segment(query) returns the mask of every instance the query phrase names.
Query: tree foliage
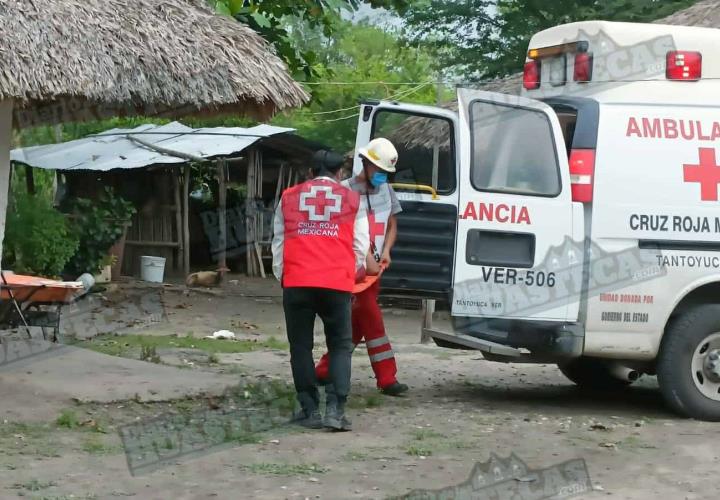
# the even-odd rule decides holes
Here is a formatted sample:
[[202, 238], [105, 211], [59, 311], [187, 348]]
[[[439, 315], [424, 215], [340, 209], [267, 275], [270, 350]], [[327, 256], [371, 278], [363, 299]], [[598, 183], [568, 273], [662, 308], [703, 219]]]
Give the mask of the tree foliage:
[[564, 23], [596, 19], [639, 22], [650, 22], [692, 5], [696, 0], [467, 0], [462, 2], [455, 0], [423, 0], [412, 4], [405, 15], [406, 27], [405, 38], [415, 46], [424, 46], [434, 51], [446, 72], [470, 81], [500, 77], [518, 72], [522, 67], [530, 38], [536, 32]]
[[8, 212], [3, 249], [3, 266], [16, 272], [51, 277], [60, 275], [68, 261], [78, 249], [79, 239], [77, 235], [72, 229], [66, 217], [54, 208], [48, 196], [33, 196], [19, 190], [13, 197], [12, 208]]
[[279, 116], [274, 120], [275, 124], [297, 128], [302, 136], [330, 146], [343, 153], [349, 151], [354, 144], [358, 115], [358, 102], [364, 99], [385, 99], [419, 103], [434, 103], [436, 99], [435, 76], [432, 72], [433, 60], [427, 52], [419, 48], [409, 47], [401, 43], [395, 34], [368, 24], [354, 25], [348, 22], [340, 22], [334, 29], [335, 35], [331, 38], [324, 37], [305, 26], [292, 26], [289, 30], [302, 34], [304, 45], [317, 53], [316, 77], [313, 83], [313, 99], [309, 106]]
[[[293, 72], [303, 72], [306, 78], [313, 77], [313, 68], [317, 59], [316, 52], [299, 46], [297, 40], [287, 28], [286, 19], [290, 17], [302, 20], [314, 28], [320, 28], [326, 37], [330, 37], [336, 25], [335, 20], [342, 11], [356, 10], [363, 2], [359, 0], [306, 0], [302, 1], [284, 0], [208, 0], [218, 12], [230, 16], [246, 24], [259, 33], [274, 46], [279, 55], [283, 58]], [[390, 8], [401, 13], [407, 6], [409, 0], [369, 0], [369, 4], [374, 7]]]

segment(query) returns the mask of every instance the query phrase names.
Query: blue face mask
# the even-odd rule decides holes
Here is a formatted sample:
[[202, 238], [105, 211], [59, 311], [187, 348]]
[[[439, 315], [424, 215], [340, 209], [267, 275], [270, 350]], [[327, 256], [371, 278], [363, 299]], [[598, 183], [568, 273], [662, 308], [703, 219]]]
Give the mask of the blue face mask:
[[384, 172], [376, 172], [371, 176], [370, 180], [370, 184], [371, 183], [373, 187], [377, 187], [387, 182], [388, 175]]

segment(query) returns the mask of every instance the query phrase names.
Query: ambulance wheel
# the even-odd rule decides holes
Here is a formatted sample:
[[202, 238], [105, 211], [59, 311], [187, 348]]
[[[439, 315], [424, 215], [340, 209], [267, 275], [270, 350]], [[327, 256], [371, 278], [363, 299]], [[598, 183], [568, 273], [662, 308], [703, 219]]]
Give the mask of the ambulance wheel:
[[720, 305], [701, 305], [677, 316], [666, 329], [657, 363], [657, 372], [660, 389], [667, 404], [676, 412], [687, 417], [709, 421], [720, 421]]
[[621, 389], [633, 383], [627, 380], [623, 380], [613, 375], [610, 371], [606, 362], [594, 358], [582, 357], [563, 364], [558, 364], [559, 370], [570, 380], [580, 387], [598, 391], [616, 390]]

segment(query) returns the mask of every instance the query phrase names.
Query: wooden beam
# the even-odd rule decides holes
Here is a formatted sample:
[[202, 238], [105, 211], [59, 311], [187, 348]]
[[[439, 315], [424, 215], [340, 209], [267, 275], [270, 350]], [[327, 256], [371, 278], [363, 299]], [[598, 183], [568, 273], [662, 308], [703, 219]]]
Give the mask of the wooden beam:
[[175, 253], [175, 264], [174, 269], [178, 271], [184, 262], [184, 251], [182, 234], [183, 234], [182, 210], [181, 199], [181, 172], [178, 170], [174, 170], [173, 180], [174, 184], [174, 206], [176, 229], [176, 236], [178, 243], [177, 251]]
[[191, 174], [191, 169], [190, 165], [186, 165], [184, 169], [183, 197], [182, 201], [183, 207], [183, 231], [182, 235], [183, 247], [183, 272], [186, 277], [190, 272], [190, 245], [189, 222], [189, 197]]
[[128, 134], [126, 138], [130, 141], [146, 148], [166, 155], [184, 159], [189, 161], [200, 162], [206, 161], [204, 158], [190, 154], [176, 151], [153, 144]]
[[[218, 245], [219, 249], [218, 260], [218, 269], [227, 269], [226, 254], [227, 247], [226, 202], [226, 196], [227, 192], [226, 183], [226, 160], [221, 158], [216, 161], [217, 167], [218, 189], [218, 226], [219, 234]], [[221, 277], [225, 274], [221, 272]]]
[[2, 244], [4, 237], [7, 207], [9, 194], [11, 170], [10, 159], [10, 155], [12, 136], [12, 117], [13, 101], [9, 99], [0, 101], [0, 257], [2, 254]]

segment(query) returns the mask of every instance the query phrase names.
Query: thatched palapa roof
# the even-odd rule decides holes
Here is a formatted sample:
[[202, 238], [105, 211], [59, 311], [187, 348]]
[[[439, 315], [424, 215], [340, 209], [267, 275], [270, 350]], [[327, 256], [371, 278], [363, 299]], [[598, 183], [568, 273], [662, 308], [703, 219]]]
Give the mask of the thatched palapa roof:
[[701, 27], [720, 28], [720, 1], [716, 0], [704, 0], [664, 18], [654, 21], [657, 24], [667, 24], [681, 26], [692, 26]]
[[204, 113], [246, 113], [259, 118], [266, 118], [280, 110], [301, 105], [310, 97], [289, 75], [286, 67], [263, 38], [248, 27], [228, 17], [218, 15], [202, 0], [0, 0], [0, 99], [14, 98], [16, 126], [91, 119], [114, 114], [185, 115]]
[[[434, 144], [435, 137], [442, 137], [447, 140], [439, 145], [443, 150], [450, 147], [448, 134], [442, 130], [443, 122], [417, 117], [412, 117], [404, 121], [394, 132], [391, 139], [409, 148], [416, 147], [425, 147], [429, 144]], [[720, 0], [703, 0], [686, 9], [677, 12], [664, 18], [654, 21], [655, 24], [665, 24], [681, 26], [690, 26], [720, 28]], [[519, 95], [522, 83], [522, 72], [477, 86], [480, 90], [510, 94]], [[457, 111], [458, 107], [457, 100], [441, 105], [447, 109]]]

